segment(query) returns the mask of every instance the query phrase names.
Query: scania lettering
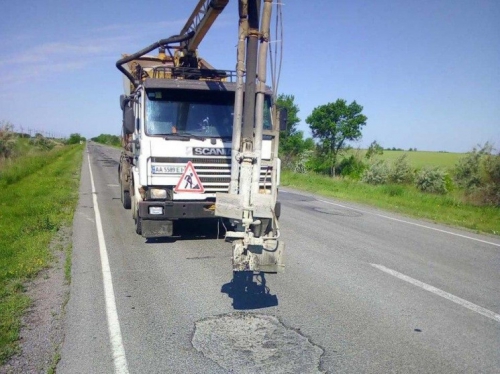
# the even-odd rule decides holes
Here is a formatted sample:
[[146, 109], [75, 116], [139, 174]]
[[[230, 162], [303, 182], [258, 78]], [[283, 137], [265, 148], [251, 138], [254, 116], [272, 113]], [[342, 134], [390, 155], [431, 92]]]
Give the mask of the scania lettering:
[[194, 150], [193, 154], [195, 155], [216, 156], [228, 156], [232, 153], [230, 148], [203, 148], [195, 147]]

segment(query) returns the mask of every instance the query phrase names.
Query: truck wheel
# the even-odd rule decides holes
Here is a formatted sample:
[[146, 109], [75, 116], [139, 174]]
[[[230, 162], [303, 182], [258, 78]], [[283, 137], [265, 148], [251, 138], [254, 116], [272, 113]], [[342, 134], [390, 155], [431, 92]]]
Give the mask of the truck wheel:
[[121, 200], [124, 208], [127, 209], [131, 209], [131, 201], [130, 192], [128, 191], [124, 191], [122, 187], [121, 188]]
[[120, 184], [121, 194], [121, 200], [122, 204], [125, 209], [131, 209], [131, 201], [130, 192], [128, 191], [124, 191], [123, 186], [122, 188]]
[[135, 221], [136, 225], [136, 232], [138, 235], [142, 235], [142, 218], [138, 216]]

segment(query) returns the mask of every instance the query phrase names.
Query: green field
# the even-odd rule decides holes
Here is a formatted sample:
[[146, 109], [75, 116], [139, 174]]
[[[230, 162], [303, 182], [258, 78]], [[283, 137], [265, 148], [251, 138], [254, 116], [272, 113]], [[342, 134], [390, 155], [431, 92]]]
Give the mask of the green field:
[[410, 164], [417, 169], [425, 167], [440, 167], [446, 169], [450, 169], [454, 167], [460, 158], [465, 155], [461, 153], [429, 152], [422, 151], [414, 152], [392, 151], [384, 151], [384, 155], [378, 156], [382, 159], [389, 161], [395, 160], [403, 154], [406, 154]]
[[[424, 151], [398, 151], [384, 150], [382, 155], [375, 156], [375, 159], [385, 160], [390, 163], [405, 154], [407, 155], [407, 159], [411, 166], [417, 169], [428, 167], [437, 167], [449, 170], [453, 168], [461, 157], [465, 157], [465, 154], [461, 153], [436, 152]], [[366, 150], [354, 150], [353, 152], [359, 154], [359, 156], [364, 157]]]

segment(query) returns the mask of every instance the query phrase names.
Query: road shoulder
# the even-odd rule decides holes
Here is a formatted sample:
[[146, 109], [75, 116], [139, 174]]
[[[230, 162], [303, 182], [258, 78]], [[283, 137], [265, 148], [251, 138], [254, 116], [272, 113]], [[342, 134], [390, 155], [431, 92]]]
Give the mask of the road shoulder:
[[61, 346], [64, 339], [64, 324], [65, 306], [69, 296], [69, 284], [65, 278], [66, 249], [71, 245], [72, 237], [71, 226], [65, 226], [56, 234], [50, 246], [54, 257], [52, 265], [40, 272], [36, 278], [25, 284], [26, 293], [31, 301], [31, 305], [23, 317], [19, 343], [20, 347], [20, 352], [8, 360], [0, 369], [0, 373], [47, 373], [54, 369], [58, 359]]

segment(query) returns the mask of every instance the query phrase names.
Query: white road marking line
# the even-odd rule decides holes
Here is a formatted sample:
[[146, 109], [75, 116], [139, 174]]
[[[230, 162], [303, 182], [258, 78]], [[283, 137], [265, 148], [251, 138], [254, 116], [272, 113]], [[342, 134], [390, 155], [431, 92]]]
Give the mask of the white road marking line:
[[103, 232], [102, 225], [91, 166], [90, 157], [88, 154], [89, 169], [90, 175], [97, 232], [99, 245], [102, 270], [108, 328], [111, 344], [115, 373], [120, 374], [128, 374], [129, 372], [124, 348], [122, 338], [115, 299], [111, 273], [106, 245]]
[[[374, 213], [367, 211], [353, 208], [336, 203], [331, 202], [325, 200], [317, 199], [317, 201], [324, 203], [341, 207], [347, 209], [373, 215], [395, 221], [428, 229], [448, 234], [479, 242], [495, 246], [500, 247], [500, 244], [464, 235], [428, 226], [399, 219], [394, 218], [380, 214]], [[281, 191], [286, 193], [288, 191]]]
[[465, 300], [442, 290], [427, 284], [405, 275], [396, 271], [377, 264], [369, 264], [372, 266], [384, 272], [407, 282], [451, 301], [462, 306], [482, 315], [494, 320], [500, 323], [500, 315], [482, 307]]
[[394, 218], [379, 214], [376, 214], [377, 216], [388, 219], [416, 226], [436, 231], [456, 236], [488, 244], [495, 246], [500, 247], [500, 244], [495, 243], [475, 238], [460, 234], [451, 232], [444, 230], [427, 226], [399, 219]]

